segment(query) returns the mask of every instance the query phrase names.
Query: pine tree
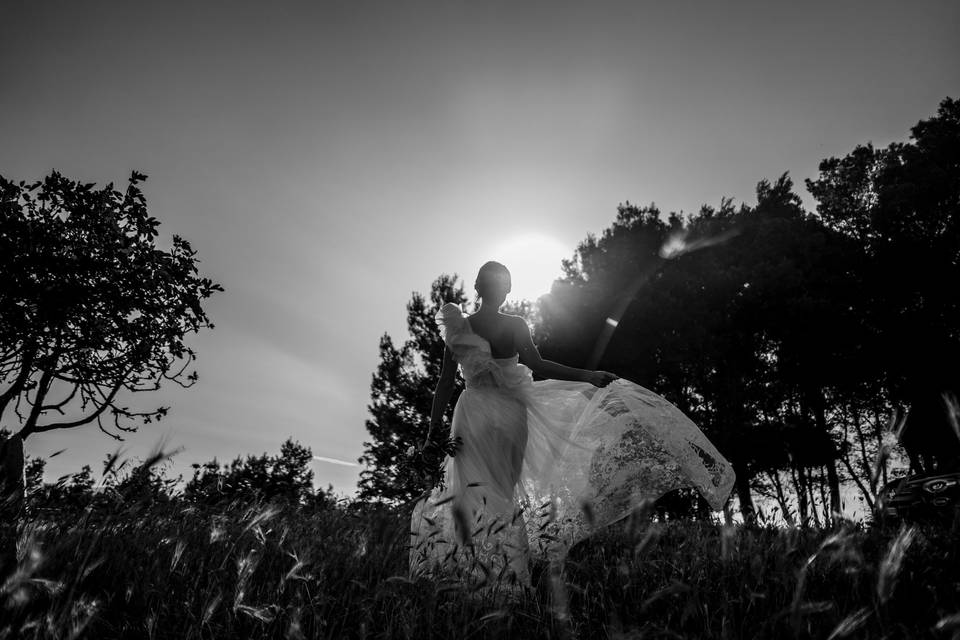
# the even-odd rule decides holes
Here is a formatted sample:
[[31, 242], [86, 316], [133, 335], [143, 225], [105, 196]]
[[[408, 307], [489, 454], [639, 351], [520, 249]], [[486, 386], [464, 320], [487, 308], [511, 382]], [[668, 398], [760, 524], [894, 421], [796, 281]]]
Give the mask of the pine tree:
[[[359, 498], [404, 503], [415, 499], [439, 482], [441, 460], [449, 447], [432, 447], [423, 452], [417, 450], [427, 436], [434, 388], [439, 377], [445, 347], [434, 317], [447, 301], [462, 305], [468, 301], [456, 275], [441, 275], [432, 283], [429, 300], [416, 291], [407, 305], [409, 338], [399, 348], [387, 333], [380, 339], [380, 361], [371, 383], [371, 402], [368, 407], [371, 417], [365, 423], [371, 439], [364, 443], [364, 453], [359, 461], [368, 467], [360, 473]], [[458, 377], [453, 396], [447, 409], [444, 433], [433, 433], [433, 441], [446, 442], [449, 435], [449, 418], [464, 383]]]

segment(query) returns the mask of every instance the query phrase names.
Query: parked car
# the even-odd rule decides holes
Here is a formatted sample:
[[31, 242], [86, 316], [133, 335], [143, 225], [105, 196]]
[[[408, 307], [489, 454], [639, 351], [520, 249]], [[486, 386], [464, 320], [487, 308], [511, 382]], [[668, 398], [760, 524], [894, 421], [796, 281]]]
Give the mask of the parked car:
[[960, 472], [916, 475], [888, 482], [881, 490], [876, 510], [880, 519], [909, 520], [953, 519], [960, 508]]

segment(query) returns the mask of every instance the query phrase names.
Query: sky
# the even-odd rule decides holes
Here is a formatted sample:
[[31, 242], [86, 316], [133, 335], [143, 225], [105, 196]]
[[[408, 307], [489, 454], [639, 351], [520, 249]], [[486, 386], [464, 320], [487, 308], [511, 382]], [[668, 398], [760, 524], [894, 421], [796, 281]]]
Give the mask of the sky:
[[200, 381], [191, 389], [169, 388], [136, 400], [140, 408], [170, 405], [170, 416], [117, 444], [93, 426], [32, 435], [26, 453], [40, 457], [67, 448], [47, 464], [47, 480], [100, 463], [119, 446], [129, 459], [144, 458], [158, 442], [180, 449], [167, 474], [190, 476], [192, 463], [277, 452], [288, 436], [313, 449], [315, 484], [349, 496], [355, 487], [380, 336], [406, 337], [405, 303], [442, 273], [458, 273], [469, 285], [482, 262], [499, 258], [513, 268], [515, 291], [530, 298], [545, 292], [579, 242], [611, 225], [619, 203], [656, 204], [664, 211], [694, 211], [727, 197], [751, 204], [757, 182], [789, 171], [808, 208], [813, 206], [802, 180], [816, 175], [818, 162], [870, 141], [879, 146], [907, 138], [911, 125], [934, 114], [941, 99], [960, 94], [960, 2], [620, 2], [216, 1], [164, 2], [3, 0], [0, 46], [0, 176], [32, 182], [55, 169], [76, 180], [122, 185], [134, 169], [150, 176], [143, 188], [151, 214], [161, 220], [160, 239], [181, 234], [197, 249], [202, 272], [226, 288], [204, 306], [217, 328], [192, 337]]

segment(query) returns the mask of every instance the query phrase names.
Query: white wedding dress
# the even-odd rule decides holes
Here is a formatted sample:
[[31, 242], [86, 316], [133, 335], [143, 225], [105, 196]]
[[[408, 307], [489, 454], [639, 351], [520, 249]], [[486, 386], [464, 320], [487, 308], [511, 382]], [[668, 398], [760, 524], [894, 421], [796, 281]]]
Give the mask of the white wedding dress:
[[622, 519], [645, 500], [653, 500], [678, 487], [693, 487], [717, 510], [722, 508], [734, 483], [733, 469], [691, 420], [664, 398], [622, 378], [601, 389], [588, 383], [556, 380], [533, 381], [530, 369], [518, 362], [518, 357], [492, 358], [489, 342], [473, 332], [466, 317], [455, 304], [447, 303], [436, 316], [445, 340], [460, 368], [467, 385], [454, 409], [451, 436], [462, 438], [461, 448], [445, 461], [443, 483], [416, 505], [411, 522], [410, 574], [433, 573], [486, 584], [529, 584], [529, 555], [561, 561], [571, 546], [595, 529]]

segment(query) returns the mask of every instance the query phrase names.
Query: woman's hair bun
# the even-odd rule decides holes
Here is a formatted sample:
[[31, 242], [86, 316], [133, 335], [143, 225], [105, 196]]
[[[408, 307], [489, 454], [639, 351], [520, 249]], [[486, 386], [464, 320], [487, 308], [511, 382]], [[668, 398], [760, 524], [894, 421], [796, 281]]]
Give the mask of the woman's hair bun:
[[499, 262], [493, 261], [488, 261], [479, 269], [475, 283], [475, 287], [481, 298], [486, 297], [487, 293], [496, 290], [504, 290], [508, 293], [511, 289], [511, 275], [506, 266]]

